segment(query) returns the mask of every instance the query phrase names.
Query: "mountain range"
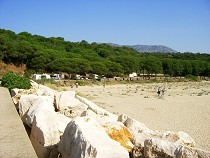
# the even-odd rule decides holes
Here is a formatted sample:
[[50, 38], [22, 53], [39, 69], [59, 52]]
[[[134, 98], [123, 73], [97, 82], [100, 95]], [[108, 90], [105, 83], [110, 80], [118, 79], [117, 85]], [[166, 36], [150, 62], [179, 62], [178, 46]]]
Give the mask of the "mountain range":
[[176, 53], [177, 51], [173, 49], [166, 46], [160, 45], [121, 45], [113, 43], [107, 43], [107, 44], [118, 47], [122, 47], [125, 46], [133, 49], [139, 52], [154, 52], [169, 53]]

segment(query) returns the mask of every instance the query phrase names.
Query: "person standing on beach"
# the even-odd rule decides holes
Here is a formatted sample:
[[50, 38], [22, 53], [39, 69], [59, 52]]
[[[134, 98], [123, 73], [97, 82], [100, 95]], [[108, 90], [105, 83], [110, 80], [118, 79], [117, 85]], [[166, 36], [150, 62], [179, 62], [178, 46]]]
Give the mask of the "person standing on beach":
[[103, 91], [105, 91], [105, 82], [103, 85]]

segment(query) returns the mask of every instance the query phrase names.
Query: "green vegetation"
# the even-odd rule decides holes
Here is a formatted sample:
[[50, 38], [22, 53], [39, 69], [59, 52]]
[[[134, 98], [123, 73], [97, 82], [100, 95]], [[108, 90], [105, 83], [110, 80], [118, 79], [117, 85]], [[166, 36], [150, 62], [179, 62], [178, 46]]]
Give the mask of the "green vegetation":
[[6, 63], [12, 63], [16, 65], [26, 64], [27, 70], [26, 75], [30, 76], [31, 73], [58, 73], [63, 72], [69, 74], [75, 73], [83, 75], [90, 73], [94, 73], [108, 77], [119, 76], [124, 76], [134, 72], [148, 74], [155, 74], [162, 73], [168, 76], [184, 76], [188, 75], [199, 76], [210, 76], [210, 54], [195, 53], [143, 53], [145, 52], [140, 53], [130, 48], [124, 46], [122, 47], [117, 47], [106, 44], [89, 43], [83, 39], [81, 42], [72, 42], [66, 41], [61, 37], [52, 37], [48, 38], [37, 35], [33, 35], [27, 32], [22, 32], [18, 34], [8, 30], [0, 29], [0, 59]]
[[30, 86], [30, 81], [29, 79], [24, 77], [17, 74], [14, 74], [13, 72], [9, 72], [5, 74], [2, 78], [2, 80], [1, 85], [8, 88], [10, 90], [14, 88], [25, 89], [30, 89], [31, 85]]
[[186, 78], [191, 80], [198, 81], [198, 77], [196, 76], [190, 75], [186, 75]]

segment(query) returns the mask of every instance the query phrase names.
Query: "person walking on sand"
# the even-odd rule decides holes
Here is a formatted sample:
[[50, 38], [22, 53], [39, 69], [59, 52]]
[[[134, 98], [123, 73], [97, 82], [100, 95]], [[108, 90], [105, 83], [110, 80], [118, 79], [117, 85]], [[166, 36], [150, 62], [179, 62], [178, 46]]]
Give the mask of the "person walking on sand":
[[76, 82], [76, 88], [78, 88], [78, 82]]
[[158, 86], [157, 91], [158, 96], [160, 96], [161, 91], [161, 87], [159, 87]]

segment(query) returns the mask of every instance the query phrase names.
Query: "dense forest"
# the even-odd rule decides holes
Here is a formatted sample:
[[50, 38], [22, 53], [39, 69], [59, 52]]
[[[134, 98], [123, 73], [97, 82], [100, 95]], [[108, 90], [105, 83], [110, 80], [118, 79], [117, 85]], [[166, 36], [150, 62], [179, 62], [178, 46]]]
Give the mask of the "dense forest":
[[89, 43], [83, 39], [81, 42], [73, 42], [65, 41], [63, 37], [52, 37], [48, 38], [38, 35], [33, 35], [27, 32], [22, 32], [18, 34], [9, 30], [0, 29], [0, 60], [6, 63], [12, 63], [18, 66], [18, 65], [25, 64], [27, 68], [26, 72], [27, 74], [36, 73], [44, 73], [48, 72], [51, 73], [64, 72], [69, 74], [74, 73], [82, 74], [91, 73], [95, 73], [100, 75], [104, 75], [108, 77], [115, 76], [123, 76], [133, 72], [142, 73], [150, 73], [154, 74], [161, 73], [172, 76], [184, 76], [188, 75], [201, 76], [210, 76], [210, 54], [195, 53], [143, 53], [145, 52], [140, 53], [128, 47], [119, 47], [108, 45], [109, 44]]

